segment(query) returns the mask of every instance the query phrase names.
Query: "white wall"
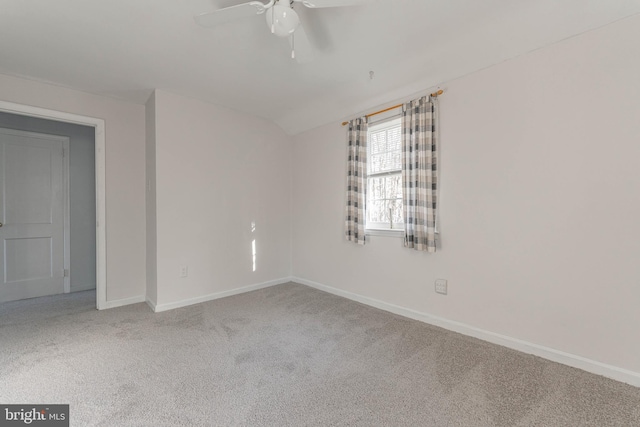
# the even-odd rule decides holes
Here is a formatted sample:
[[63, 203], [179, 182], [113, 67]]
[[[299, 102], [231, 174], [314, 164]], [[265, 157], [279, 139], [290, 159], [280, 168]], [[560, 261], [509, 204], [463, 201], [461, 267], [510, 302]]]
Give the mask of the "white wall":
[[[155, 94], [155, 141], [156, 175], [157, 305], [171, 304], [290, 276], [291, 138], [270, 122], [192, 99], [157, 90]], [[257, 253], [256, 272], [252, 264], [252, 242], [255, 238]], [[184, 265], [188, 267], [188, 278], [179, 278], [179, 268]], [[251, 232], [252, 221], [256, 228]]]
[[144, 154], [145, 117], [144, 106], [122, 102], [108, 98], [23, 79], [0, 75], [0, 100], [98, 118], [105, 120], [106, 149], [106, 208], [107, 226], [106, 230], [107, 260], [107, 300], [111, 301], [142, 296], [145, 292], [145, 251]]
[[70, 286], [71, 292], [87, 290], [96, 288], [96, 226], [95, 165], [95, 129], [92, 127], [0, 112], [0, 127], [69, 137], [69, 187], [70, 209]]
[[[640, 57], [635, 53], [640, 35], [640, 17], [633, 17], [442, 85], [446, 92], [441, 98], [442, 178], [441, 223], [443, 246], [435, 255], [403, 249], [401, 239], [374, 236], [363, 248], [344, 240], [344, 200], [346, 156], [345, 128], [336, 123], [296, 136], [293, 163], [293, 275], [350, 292], [469, 325], [640, 373], [640, 342], [637, 338], [640, 321], [640, 242], [638, 238], [640, 211], [640, 78]], [[449, 296], [441, 296], [433, 292], [435, 278], [449, 279]]]

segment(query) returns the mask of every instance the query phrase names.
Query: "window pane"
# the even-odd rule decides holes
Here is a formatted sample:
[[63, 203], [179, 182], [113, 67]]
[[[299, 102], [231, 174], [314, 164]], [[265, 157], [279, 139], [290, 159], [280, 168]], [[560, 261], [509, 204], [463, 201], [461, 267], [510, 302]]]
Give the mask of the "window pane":
[[370, 156], [370, 162], [369, 173], [374, 174], [384, 172], [395, 171], [401, 169], [401, 153], [397, 152], [386, 152], [384, 153], [376, 154]]
[[402, 155], [401, 151], [394, 151], [396, 152], [392, 152], [392, 160], [393, 169], [400, 170], [402, 169]]
[[367, 205], [367, 222], [383, 222], [388, 223], [389, 219], [388, 202], [385, 200], [371, 200]]
[[379, 132], [375, 132], [371, 133], [369, 143], [369, 149], [371, 154], [375, 154], [387, 151], [386, 136], [386, 131], [381, 131]]
[[385, 177], [385, 191], [384, 198], [391, 199], [402, 198], [402, 180], [401, 175], [393, 175]]
[[386, 138], [387, 140], [387, 150], [391, 151], [396, 150], [401, 151], [401, 129], [399, 126], [388, 130]]
[[388, 205], [391, 210], [391, 217], [393, 221], [393, 228], [400, 228], [403, 223], [403, 204], [402, 199], [398, 199], [394, 200], [389, 200]]
[[378, 155], [372, 155], [374, 154], [370, 155], [370, 156], [368, 168], [369, 170], [369, 174], [372, 174], [379, 173], [382, 167], [382, 158]]
[[374, 178], [368, 178], [368, 190], [367, 197], [371, 200], [377, 200], [386, 198], [385, 185], [385, 177], [376, 177]]

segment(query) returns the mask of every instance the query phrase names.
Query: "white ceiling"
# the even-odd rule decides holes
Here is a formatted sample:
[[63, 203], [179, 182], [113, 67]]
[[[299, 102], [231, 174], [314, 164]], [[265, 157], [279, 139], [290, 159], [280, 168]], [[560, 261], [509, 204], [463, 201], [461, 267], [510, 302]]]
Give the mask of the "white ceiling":
[[[291, 60], [287, 41], [270, 34], [263, 16], [256, 16], [212, 29], [201, 28], [194, 23], [193, 15], [244, 1], [234, 0], [0, 0], [0, 73], [24, 77], [144, 104], [154, 87], [270, 119], [291, 135], [331, 122], [353, 117], [374, 107], [427, 90], [452, 79], [640, 12], [640, 0], [370, 0], [365, 6], [325, 9], [307, 9], [297, 2], [295, 6], [316, 49], [314, 60], [303, 65]], [[375, 71], [375, 79], [369, 80], [370, 70]]]

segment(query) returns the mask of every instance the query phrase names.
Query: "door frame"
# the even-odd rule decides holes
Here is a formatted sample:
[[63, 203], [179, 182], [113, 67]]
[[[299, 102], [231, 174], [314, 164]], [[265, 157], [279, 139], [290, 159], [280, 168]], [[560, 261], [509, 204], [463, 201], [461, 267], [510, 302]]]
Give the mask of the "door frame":
[[[96, 307], [100, 310], [107, 308], [107, 286], [106, 229], [106, 200], [105, 139], [105, 121], [102, 119], [20, 104], [0, 100], [0, 111], [16, 114], [94, 127], [95, 131], [95, 174], [96, 196]], [[68, 160], [68, 151], [65, 156]]]
[[64, 293], [71, 293], [70, 278], [70, 231], [71, 227], [70, 220], [70, 164], [69, 137], [65, 137], [65, 141], [63, 143], [63, 190], [64, 194], [63, 207], [64, 214], [63, 215], [64, 221], [63, 225], [64, 231], [64, 261], [63, 265], [64, 271], [63, 275], [64, 285]]

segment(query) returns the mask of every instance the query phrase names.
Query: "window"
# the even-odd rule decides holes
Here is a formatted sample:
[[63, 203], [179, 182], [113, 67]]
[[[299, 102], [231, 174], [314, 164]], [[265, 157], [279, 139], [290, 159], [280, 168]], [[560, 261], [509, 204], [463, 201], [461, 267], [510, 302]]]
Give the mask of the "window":
[[[395, 120], [380, 121], [367, 125], [367, 118], [380, 113], [393, 112], [394, 107], [349, 121], [348, 140], [345, 234], [347, 240], [362, 245], [366, 243], [366, 235], [380, 235], [403, 237], [405, 247], [421, 251], [436, 252], [437, 230], [438, 149], [437, 126], [437, 93], [403, 104], [403, 112], [395, 116]], [[410, 134], [404, 134], [405, 128]], [[404, 223], [405, 215], [408, 221]]]
[[403, 230], [402, 159], [401, 117], [368, 126], [368, 143], [366, 209], [366, 230]]

